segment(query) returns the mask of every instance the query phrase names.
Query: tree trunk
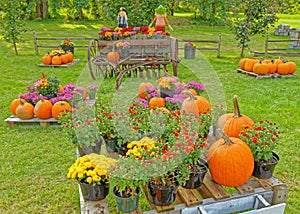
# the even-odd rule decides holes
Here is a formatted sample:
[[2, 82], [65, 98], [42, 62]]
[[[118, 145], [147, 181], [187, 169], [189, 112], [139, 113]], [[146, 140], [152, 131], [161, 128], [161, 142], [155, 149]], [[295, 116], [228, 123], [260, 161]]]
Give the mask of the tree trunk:
[[43, 0], [43, 7], [42, 18], [47, 18], [48, 8], [48, 0]]
[[43, 18], [42, 10], [42, 6], [40, 2], [37, 2], [36, 7], [36, 11], [38, 19], [39, 18]]
[[13, 40], [13, 44], [16, 55], [18, 55], [18, 52], [16, 42], [14, 38]]
[[244, 55], [244, 51], [245, 47], [243, 43], [242, 45], [241, 52], [241, 56], [243, 59]]

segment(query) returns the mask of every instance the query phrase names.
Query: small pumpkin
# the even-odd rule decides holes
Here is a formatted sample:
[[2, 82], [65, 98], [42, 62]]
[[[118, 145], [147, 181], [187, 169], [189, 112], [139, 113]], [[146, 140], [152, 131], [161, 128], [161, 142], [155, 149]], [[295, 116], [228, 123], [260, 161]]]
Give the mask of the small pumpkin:
[[259, 60], [253, 59], [247, 59], [244, 65], [244, 70], [245, 70], [249, 72], [253, 72], [253, 67], [255, 63], [259, 62]]
[[31, 103], [25, 102], [24, 102], [21, 100], [20, 99], [20, 103], [16, 109], [16, 116], [23, 120], [25, 120], [32, 119], [34, 116], [34, 107]]
[[53, 56], [52, 59], [52, 64], [55, 65], [61, 65], [62, 64], [61, 57], [57, 55], [55, 56]]
[[265, 59], [261, 62], [268, 64], [272, 62], [273, 61], [269, 59]]
[[208, 150], [207, 155], [207, 159], [210, 169], [211, 176], [213, 180], [217, 183], [222, 185], [231, 187], [235, 187], [239, 186], [243, 184], [251, 177], [254, 167], [254, 158], [250, 148], [245, 142], [238, 138], [230, 138], [223, 133], [222, 131], [218, 130], [222, 137], [218, 140], [213, 143]]
[[191, 113], [197, 116], [198, 115], [209, 112], [211, 110], [211, 106], [208, 100], [205, 98], [201, 96], [194, 96], [191, 92], [187, 91], [185, 91], [185, 95], [186, 93], [189, 97], [184, 100], [182, 104], [181, 110], [184, 112], [189, 113]]
[[230, 137], [234, 137], [239, 138], [239, 135], [242, 130], [245, 129], [251, 128], [253, 126], [254, 122], [252, 119], [245, 115], [242, 115], [239, 108], [236, 94], [233, 99], [234, 105], [234, 113], [230, 113], [224, 114], [217, 120], [216, 125], [219, 128], [224, 130], [224, 133]]
[[112, 63], [116, 63], [120, 61], [120, 54], [117, 52], [111, 51], [113, 52], [109, 52], [107, 55], [107, 60]]
[[292, 74], [296, 72], [296, 69], [297, 67], [295, 62], [289, 61], [291, 62], [287, 62], [287, 63], [289, 66], [289, 74]]
[[255, 63], [253, 67], [253, 72], [256, 74], [263, 75], [268, 73], [269, 69], [268, 64], [261, 62], [263, 61], [258, 61], [260, 62]]
[[10, 110], [12, 114], [16, 115], [16, 110], [19, 105], [20, 105], [21, 101], [24, 103], [28, 102], [24, 99], [17, 98], [19, 99], [14, 99], [10, 104]]
[[61, 101], [57, 102], [53, 105], [52, 110], [52, 116], [56, 119], [58, 120], [59, 118], [60, 113], [67, 110], [71, 108], [70, 104], [68, 102], [64, 101]]
[[160, 108], [161, 108], [165, 106], [165, 103], [164, 98], [160, 97], [154, 97], [150, 99], [149, 104], [149, 108], [153, 109]]
[[147, 95], [146, 93], [147, 89], [147, 87], [154, 87], [152, 83], [151, 83], [146, 80], [146, 81], [141, 83], [140, 85], [139, 83], [138, 90], [138, 96], [141, 98], [146, 99]]
[[53, 106], [51, 102], [52, 101], [46, 100], [41, 97], [41, 101], [40, 99], [35, 106], [34, 111], [36, 117], [40, 119], [49, 119], [52, 115], [52, 108]]
[[277, 72], [277, 73], [282, 75], [286, 75], [290, 73], [290, 69], [289, 64], [285, 63], [280, 63], [279, 65], [278, 63]]
[[45, 55], [42, 57], [42, 63], [46, 65], [50, 65], [52, 62], [52, 57], [49, 53]]

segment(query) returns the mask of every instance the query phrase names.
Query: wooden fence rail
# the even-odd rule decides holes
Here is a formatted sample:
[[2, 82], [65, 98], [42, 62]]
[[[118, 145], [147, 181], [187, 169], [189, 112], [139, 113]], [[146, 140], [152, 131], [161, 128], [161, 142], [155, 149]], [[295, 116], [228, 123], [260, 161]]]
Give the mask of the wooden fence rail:
[[[221, 49], [221, 35], [220, 37], [219, 35], [218, 40], [178, 40], [178, 42], [184, 43], [188, 41], [192, 42], [201, 43], [206, 43], [217, 44], [217, 47], [198, 47], [197, 50], [208, 50], [217, 51], [217, 55], [218, 59], [220, 57]], [[35, 52], [38, 56], [39, 52], [39, 48], [55, 48], [59, 45], [41, 45], [40, 46], [39, 41], [62, 41], [66, 39], [64, 38], [60, 38], [42, 37], [38, 37], [36, 33], [37, 32], [33, 32], [33, 38], [34, 42]], [[77, 38], [69, 37], [67, 38], [71, 41], [88, 41], [88, 42], [96, 38]], [[88, 43], [85, 45], [76, 45], [76, 48], [88, 48]], [[182, 49], [184, 48], [180, 48], [178, 49]]]
[[[280, 56], [300, 56], [300, 49], [291, 48], [271, 48], [269, 47], [269, 43], [288, 43], [294, 42], [299, 44], [299, 48], [300, 48], [300, 38], [298, 39], [292, 39], [286, 40], [288, 39], [280, 40], [270, 40], [268, 36], [266, 36], [265, 44], [265, 48], [264, 52], [253, 51], [249, 52], [254, 56], [264, 56], [266, 57], [267, 55]], [[289, 50], [297, 51], [299, 52], [275, 52], [278, 51], [291, 51]]]
[[[217, 51], [217, 58], [221, 57], [220, 56], [221, 50], [221, 42], [222, 38], [220, 34], [218, 37], [218, 40], [178, 40], [178, 42], [185, 43], [189, 41], [195, 43], [208, 43], [217, 44], [217, 47], [213, 48], [201, 47], [201, 46], [196, 49], [199, 50], [212, 50]], [[183, 49], [185, 48], [179, 47], [179, 49]]]

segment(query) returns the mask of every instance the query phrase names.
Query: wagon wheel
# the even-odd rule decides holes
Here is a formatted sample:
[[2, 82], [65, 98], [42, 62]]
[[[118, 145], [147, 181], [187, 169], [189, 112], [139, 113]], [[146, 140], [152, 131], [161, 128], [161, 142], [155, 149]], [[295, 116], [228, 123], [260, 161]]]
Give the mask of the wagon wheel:
[[98, 39], [94, 39], [90, 41], [88, 47], [88, 54], [87, 52], [88, 58], [88, 67], [91, 75], [93, 79], [95, 79], [101, 75], [106, 76], [107, 72], [107, 71], [106, 58], [104, 53], [101, 53], [101, 47], [99, 46]]

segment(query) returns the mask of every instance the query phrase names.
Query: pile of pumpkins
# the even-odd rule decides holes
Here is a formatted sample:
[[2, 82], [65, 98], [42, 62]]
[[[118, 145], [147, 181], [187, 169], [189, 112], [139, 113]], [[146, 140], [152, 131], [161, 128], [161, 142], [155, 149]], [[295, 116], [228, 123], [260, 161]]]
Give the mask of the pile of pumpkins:
[[42, 57], [42, 63], [45, 65], [59, 65], [66, 64], [72, 62], [74, 58], [74, 54], [70, 51], [66, 52], [65, 51], [61, 49], [56, 49], [58, 50], [54, 50], [49, 53], [48, 53]]
[[18, 98], [13, 100], [10, 105], [10, 110], [13, 114], [14, 115], [23, 120], [27, 120], [31, 119], [35, 117], [41, 119], [48, 119], [52, 117], [57, 120], [59, 119], [59, 116], [61, 112], [68, 110], [72, 107], [71, 106], [68, 102], [64, 101], [59, 101], [54, 104], [51, 103], [51, 101], [43, 99], [39, 100], [35, 106], [32, 104], [23, 99]]
[[238, 65], [240, 69], [257, 74], [262, 75], [278, 73], [278, 74], [283, 75], [294, 74], [296, 71], [296, 63], [291, 61], [285, 62], [280, 59], [272, 59], [274, 60], [266, 59], [261, 60], [255, 59], [244, 58], [239, 61]]

